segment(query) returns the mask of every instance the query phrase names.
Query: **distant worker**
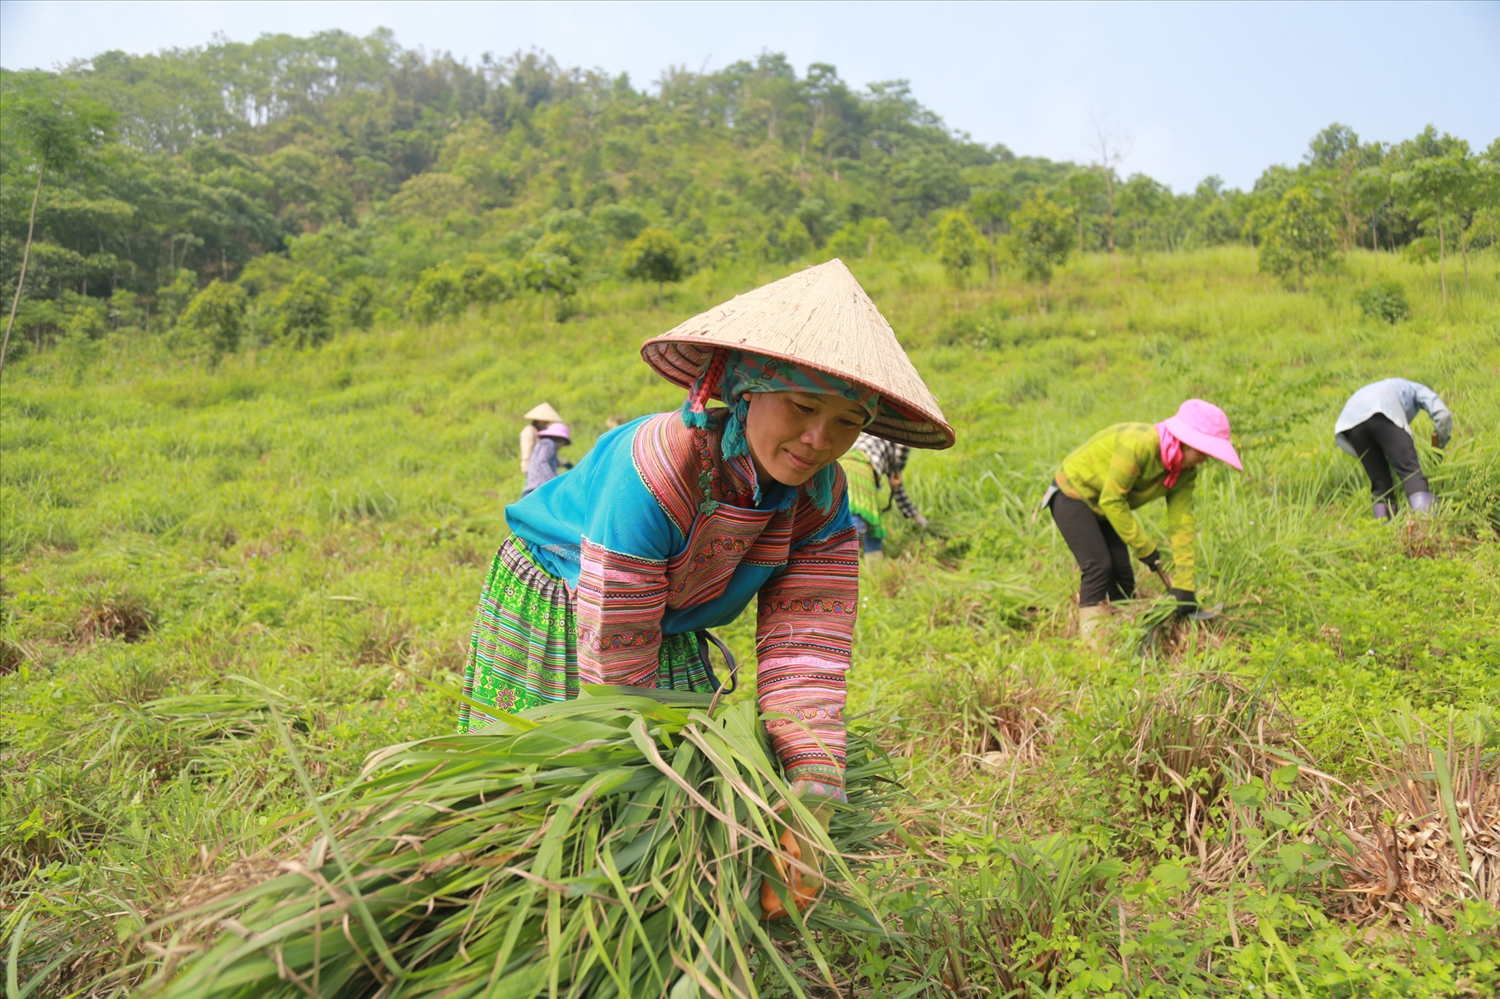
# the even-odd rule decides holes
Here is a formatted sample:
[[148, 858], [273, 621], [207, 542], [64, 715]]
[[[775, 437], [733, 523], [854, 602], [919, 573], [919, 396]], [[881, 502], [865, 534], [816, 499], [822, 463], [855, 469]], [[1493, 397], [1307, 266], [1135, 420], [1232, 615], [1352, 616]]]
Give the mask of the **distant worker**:
[[1371, 484], [1374, 517], [1383, 521], [1390, 519], [1395, 510], [1395, 492], [1392, 471], [1398, 475], [1412, 510], [1419, 513], [1430, 510], [1434, 502], [1427, 479], [1421, 470], [1410, 423], [1421, 409], [1428, 413], [1434, 426], [1431, 442], [1436, 449], [1446, 447], [1452, 434], [1452, 415], [1440, 397], [1428, 387], [1406, 379], [1390, 378], [1364, 386], [1349, 398], [1335, 423], [1335, 441], [1342, 450], [1360, 459]]
[[529, 473], [531, 453], [538, 439], [539, 433], [551, 424], [562, 422], [562, 417], [546, 402], [542, 402], [526, 413], [523, 418], [529, 422], [520, 433], [520, 470], [524, 476]]
[[[1101, 430], [1066, 458], [1043, 500], [1080, 567], [1079, 620], [1081, 638], [1098, 652], [1101, 632], [1112, 611], [1109, 600], [1132, 599], [1136, 588], [1131, 553], [1164, 580], [1177, 604], [1178, 617], [1186, 617], [1198, 607], [1194, 586], [1194, 525], [1192, 505], [1198, 467], [1211, 456], [1238, 470], [1243, 467], [1231, 443], [1229, 418], [1221, 409], [1203, 400], [1191, 399], [1183, 403], [1175, 415], [1160, 423], [1119, 423]], [[1145, 533], [1133, 510], [1165, 496], [1173, 560], [1171, 576], [1167, 575], [1155, 542]]]
[[[871, 559], [883, 557], [883, 545], [887, 532], [882, 519], [882, 513], [894, 503], [905, 518], [914, 520], [924, 528], [928, 523], [906, 492], [902, 483], [902, 474], [909, 458], [910, 447], [862, 432], [851, 449], [839, 460], [848, 481], [849, 505], [864, 557]], [[883, 479], [890, 484], [890, 500], [883, 510], [880, 505], [878, 492]]]
[[[558, 449], [571, 444], [569, 427], [560, 422], [554, 422], [538, 432], [536, 441], [532, 450], [523, 493], [523, 498], [535, 489], [557, 477], [559, 470]], [[572, 464], [565, 464], [568, 469]]]

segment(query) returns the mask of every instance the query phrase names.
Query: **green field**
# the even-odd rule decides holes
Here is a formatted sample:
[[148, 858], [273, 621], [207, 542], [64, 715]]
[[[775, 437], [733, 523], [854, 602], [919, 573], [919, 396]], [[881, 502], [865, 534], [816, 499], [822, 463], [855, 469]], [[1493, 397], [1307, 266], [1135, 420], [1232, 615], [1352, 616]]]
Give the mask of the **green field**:
[[[1258, 273], [1252, 249], [1226, 248], [1125, 258], [1121, 282], [1107, 254], [1077, 258], [1055, 277], [1046, 314], [1017, 276], [955, 293], [931, 257], [852, 262], [959, 432], [953, 451], [914, 453], [907, 485], [933, 528], [897, 527], [885, 563], [865, 571], [850, 704], [908, 771], [901, 835], [864, 872], [901, 939], [831, 939], [841, 996], [1486, 996], [1500, 987], [1500, 261], [1493, 249], [1450, 264], [1446, 306], [1435, 266], [1357, 251], [1299, 294]], [[274, 700], [321, 788], [347, 783], [372, 749], [451, 729], [473, 605], [521, 480], [515, 463], [519, 414], [544, 397], [568, 418], [578, 459], [607, 421], [675, 407], [682, 396], [639, 362], [638, 343], [706, 307], [802, 265], [701, 270], [654, 302], [653, 288], [602, 281], [581, 291], [569, 322], [551, 323], [532, 294], [450, 322], [344, 332], [316, 351], [275, 345], [206, 364], [184, 360], [154, 334], [67, 339], [8, 368], [0, 407], [4, 629], [0, 679], [0, 918], [15, 993], [108, 995], [130, 986], [152, 954], [146, 927], [187, 884], [270, 842], [307, 805], [265, 706]], [[1074, 637], [1076, 567], [1037, 500], [1063, 454], [1108, 422], [1164, 418], [1188, 395], [1210, 399], [1229, 412], [1246, 471], [1210, 468], [1198, 487], [1201, 598], [1227, 607], [1221, 623], [1154, 629], [1164, 606], [1144, 598], [1122, 616], [1108, 656], [1090, 655]], [[1361, 467], [1332, 444], [1332, 420], [1353, 388], [1395, 374], [1433, 386], [1457, 416], [1447, 453], [1420, 448], [1442, 507], [1429, 519], [1374, 523]], [[1362, 315], [1355, 293], [1386, 278], [1403, 283], [1414, 316], [1394, 327]], [[1377, 845], [1396, 834], [1404, 877], [1387, 893]], [[753, 621], [743, 618], [726, 635], [736, 652], [751, 653]], [[1148, 508], [1146, 523], [1160, 537], [1165, 512]]]

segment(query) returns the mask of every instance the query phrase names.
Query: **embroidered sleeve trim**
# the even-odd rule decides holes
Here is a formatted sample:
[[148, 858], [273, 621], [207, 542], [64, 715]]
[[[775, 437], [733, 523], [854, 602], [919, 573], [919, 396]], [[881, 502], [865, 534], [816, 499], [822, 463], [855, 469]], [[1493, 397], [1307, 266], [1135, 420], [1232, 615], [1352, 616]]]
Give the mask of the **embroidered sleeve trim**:
[[642, 558], [615, 552], [584, 539], [581, 544], [580, 573], [577, 595], [577, 656], [580, 682], [654, 686], [662, 635], [661, 622], [667, 598], [666, 561]]

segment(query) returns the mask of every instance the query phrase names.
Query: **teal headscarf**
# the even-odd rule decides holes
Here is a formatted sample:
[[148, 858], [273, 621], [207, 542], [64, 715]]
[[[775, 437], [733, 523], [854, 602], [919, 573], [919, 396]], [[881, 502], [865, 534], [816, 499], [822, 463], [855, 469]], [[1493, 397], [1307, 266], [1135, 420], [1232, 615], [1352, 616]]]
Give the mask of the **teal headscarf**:
[[[770, 392], [796, 392], [836, 395], [856, 403], [865, 410], [865, 427], [876, 417], [880, 400], [878, 393], [830, 374], [798, 365], [794, 362], [717, 347], [691, 388], [681, 411], [684, 425], [696, 428], [707, 427], [706, 402], [716, 394], [731, 408], [722, 439], [722, 454], [727, 459], [747, 458], [748, 450], [744, 429], [748, 414], [748, 394]], [[831, 464], [814, 475], [808, 484], [809, 494], [821, 511], [830, 512], [833, 504], [832, 487], [836, 475]], [[758, 481], [755, 490], [755, 501], [760, 500]]]

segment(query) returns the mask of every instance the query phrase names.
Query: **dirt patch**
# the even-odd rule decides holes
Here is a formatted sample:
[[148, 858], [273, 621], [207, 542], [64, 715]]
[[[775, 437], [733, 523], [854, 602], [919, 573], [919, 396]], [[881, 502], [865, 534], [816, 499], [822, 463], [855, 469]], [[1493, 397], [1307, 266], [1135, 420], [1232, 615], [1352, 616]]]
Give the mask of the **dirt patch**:
[[80, 645], [116, 639], [134, 643], [142, 641], [150, 634], [156, 618], [155, 612], [138, 596], [123, 592], [99, 592], [90, 596], [80, 610], [72, 629], [72, 639]]

